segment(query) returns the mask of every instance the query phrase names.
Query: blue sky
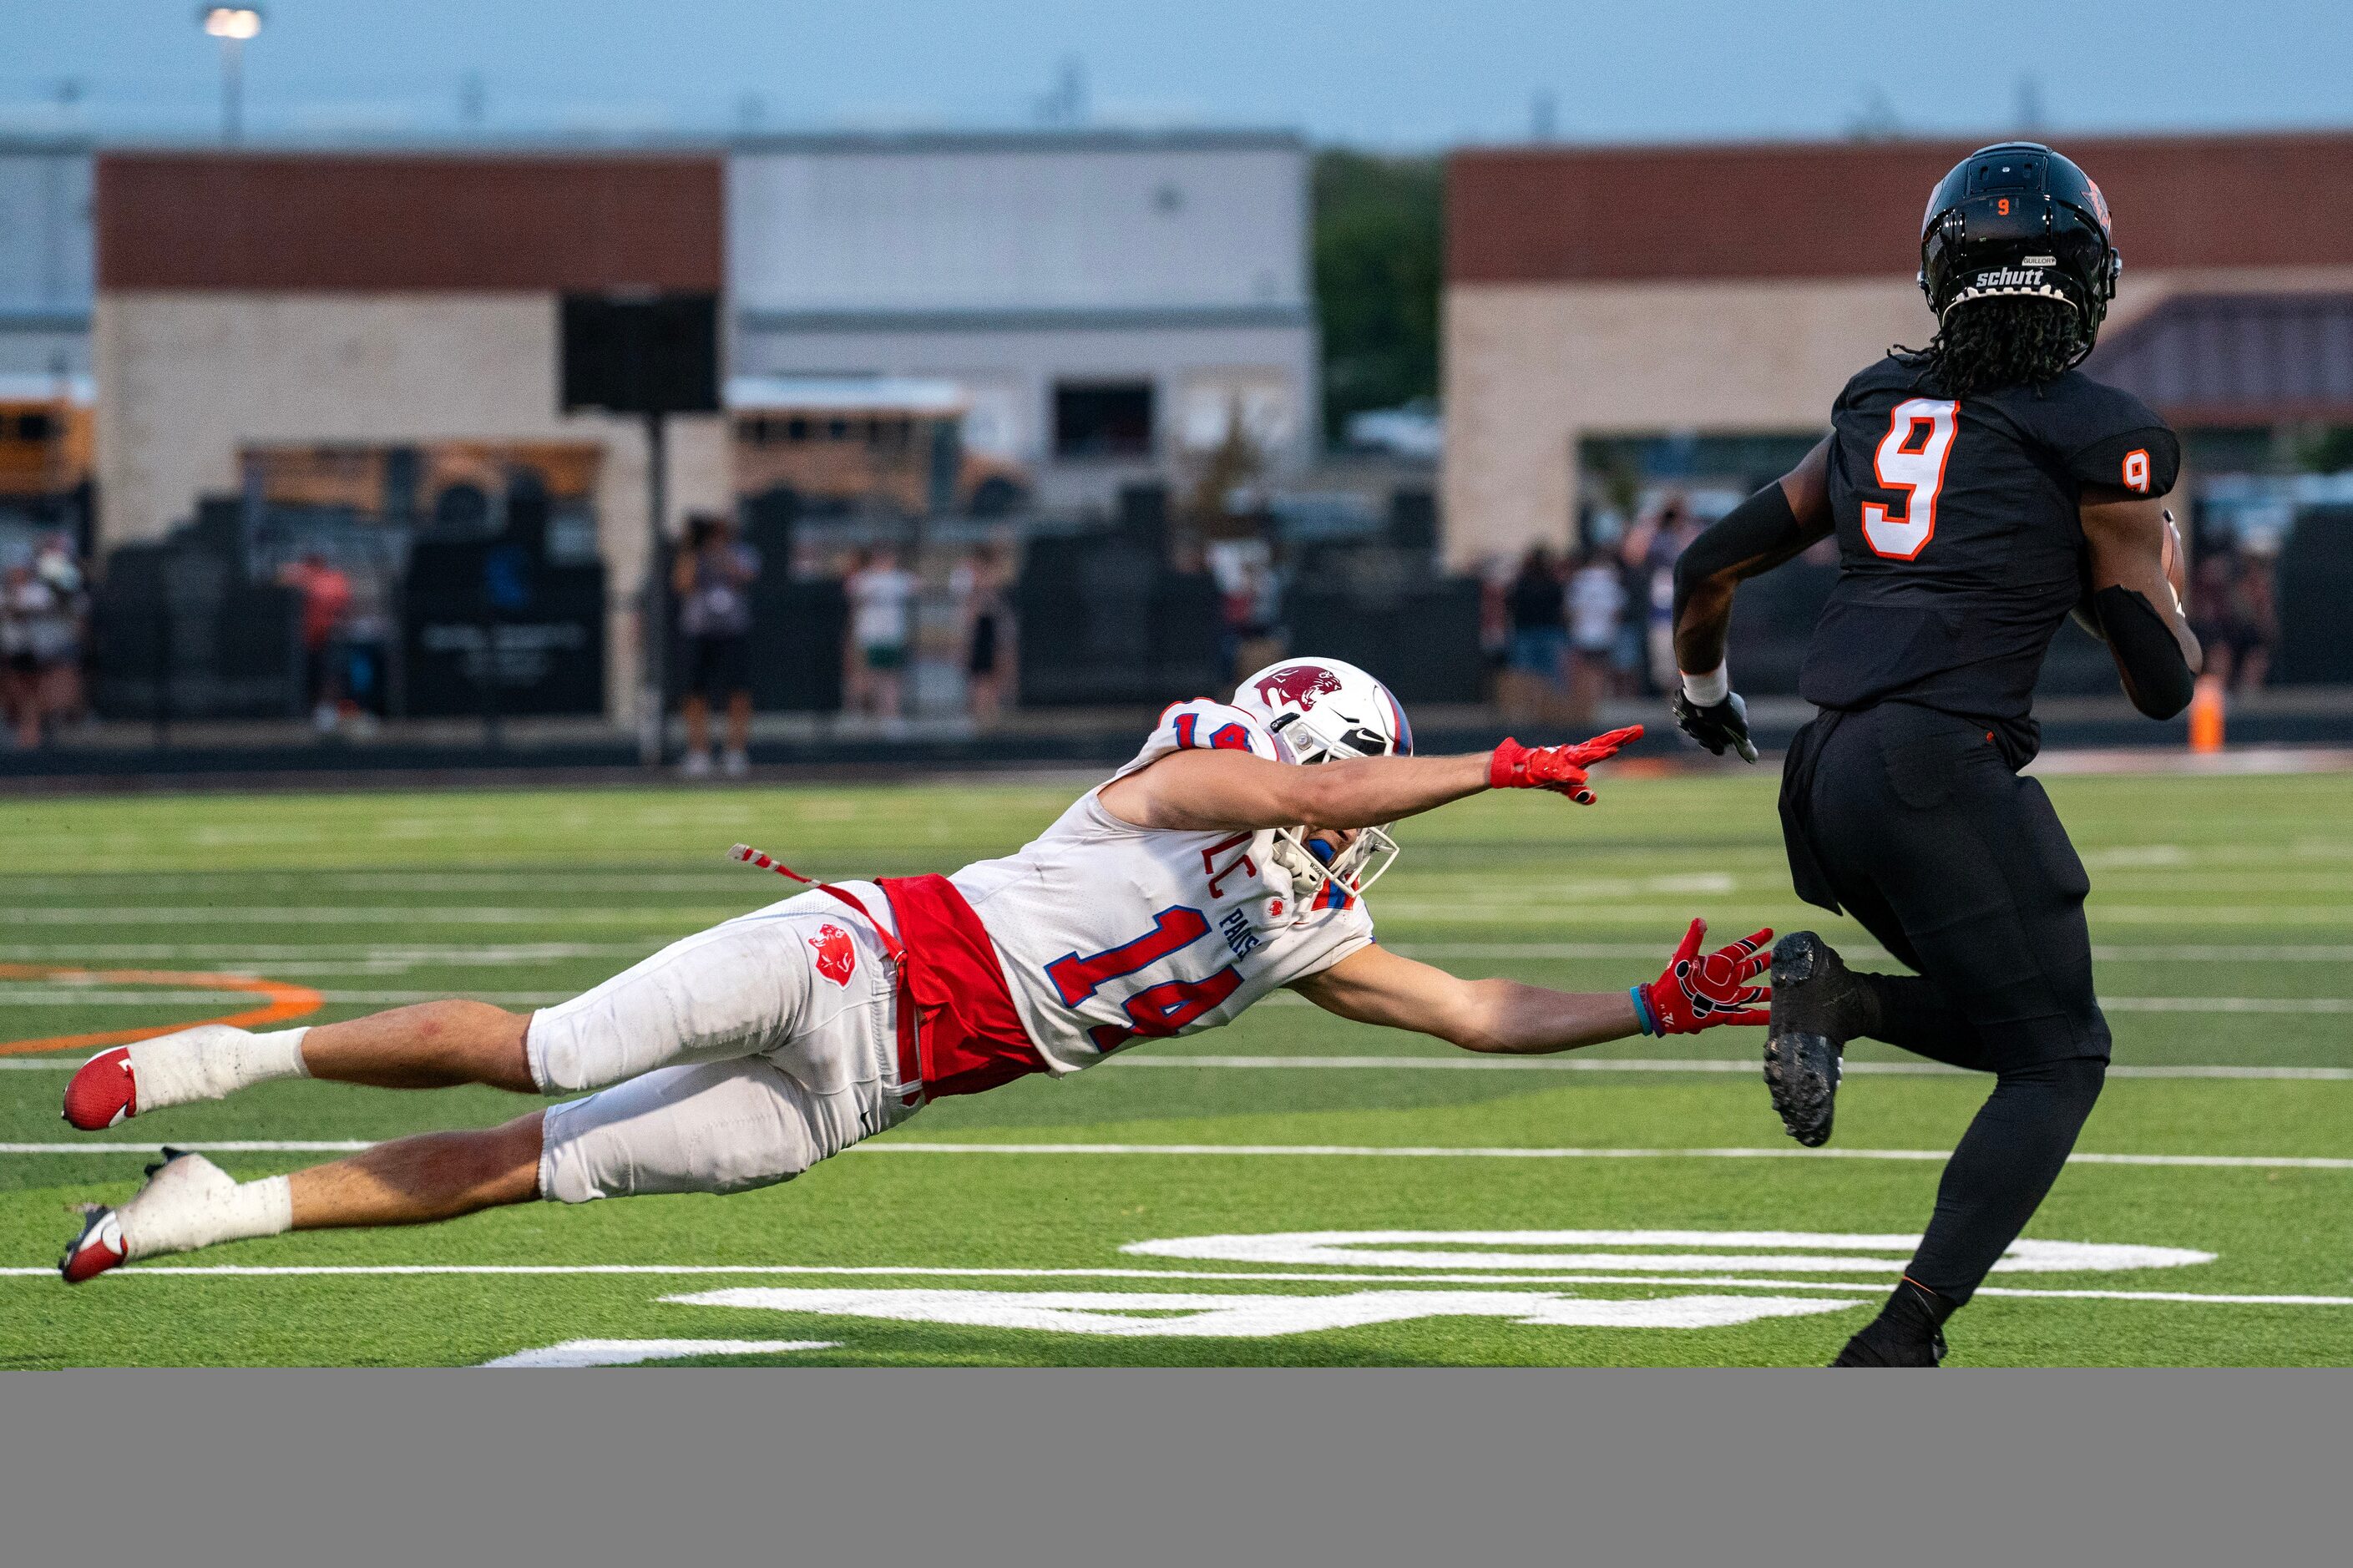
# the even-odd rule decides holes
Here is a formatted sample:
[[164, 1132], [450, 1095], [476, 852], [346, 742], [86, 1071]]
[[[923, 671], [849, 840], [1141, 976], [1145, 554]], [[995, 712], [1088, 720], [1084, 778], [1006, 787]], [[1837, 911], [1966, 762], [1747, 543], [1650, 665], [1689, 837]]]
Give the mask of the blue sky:
[[[1325, 140], [1400, 149], [1525, 139], [1545, 96], [1556, 136], [1581, 142], [1839, 135], [1860, 122], [1926, 132], [2006, 132], [2032, 118], [2056, 138], [2069, 132], [2353, 124], [2353, 4], [2049, 1], [1999, 6], [1662, 0], [1594, 5], [1540, 0], [268, 0], [268, 27], [248, 54], [248, 121], [258, 135], [438, 137], [463, 132], [470, 76], [479, 123], [492, 133], [702, 133], [755, 124], [773, 129], [1032, 124], [1067, 60], [1080, 63], [1090, 123], [1286, 125]], [[218, 122], [218, 52], [195, 26], [194, 0], [0, 0], [0, 131], [78, 125], [121, 136], [202, 136]]]

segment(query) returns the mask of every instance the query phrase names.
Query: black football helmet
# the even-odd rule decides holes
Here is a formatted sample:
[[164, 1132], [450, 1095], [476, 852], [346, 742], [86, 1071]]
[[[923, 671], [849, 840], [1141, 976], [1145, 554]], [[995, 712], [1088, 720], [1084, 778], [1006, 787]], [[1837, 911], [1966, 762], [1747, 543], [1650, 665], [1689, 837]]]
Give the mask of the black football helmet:
[[2074, 308], [2083, 324], [2083, 352], [2088, 353], [2115, 292], [2123, 263], [2112, 242], [2109, 210], [2098, 186], [2075, 163], [2041, 143], [2015, 142], [1987, 146], [1957, 163], [1932, 190], [1922, 221], [1920, 285], [1938, 320], [1957, 306], [1978, 299], [2028, 297], [2062, 300]]

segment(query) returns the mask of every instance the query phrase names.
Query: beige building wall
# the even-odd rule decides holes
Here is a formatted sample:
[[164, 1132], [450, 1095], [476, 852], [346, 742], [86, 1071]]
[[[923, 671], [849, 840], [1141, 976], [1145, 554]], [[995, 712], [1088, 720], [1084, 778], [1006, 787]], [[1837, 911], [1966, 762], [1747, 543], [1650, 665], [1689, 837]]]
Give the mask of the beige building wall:
[[[594, 439], [606, 447], [596, 503], [601, 550], [608, 570], [607, 704], [617, 721], [633, 717], [638, 684], [637, 600], [648, 557], [646, 445], [641, 420], [607, 416], [562, 416], [557, 410], [557, 311], [553, 296], [525, 293], [290, 294], [209, 291], [105, 291], [96, 303], [92, 364], [101, 393], [97, 415], [102, 546], [159, 537], [192, 515], [197, 495], [237, 490], [238, 449], [251, 443]], [[667, 526], [691, 510], [728, 510], [732, 500], [723, 421], [707, 416], [670, 421]]]
[[[1577, 444], [1587, 436], [1689, 429], [1707, 434], [1820, 429], [1843, 383], [1894, 343], [1925, 344], [1936, 328], [1917, 287], [1907, 278], [1722, 282], [1582, 282], [1450, 285], [1444, 301], [1444, 401], [1447, 437], [1442, 480], [1448, 562], [1458, 568], [1568, 539], [1577, 510]], [[2128, 269], [2105, 330], [2113, 331], [2176, 293], [2326, 291], [2353, 288], [2353, 268], [2135, 272]]]

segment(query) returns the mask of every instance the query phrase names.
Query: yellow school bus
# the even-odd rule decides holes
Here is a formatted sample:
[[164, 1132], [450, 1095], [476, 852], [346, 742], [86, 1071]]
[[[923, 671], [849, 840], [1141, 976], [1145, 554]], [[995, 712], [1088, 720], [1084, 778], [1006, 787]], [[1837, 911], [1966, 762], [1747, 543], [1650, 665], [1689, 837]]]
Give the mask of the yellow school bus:
[[965, 449], [961, 430], [970, 405], [961, 386], [951, 381], [908, 378], [746, 376], [731, 378], [725, 390], [735, 494], [746, 500], [785, 492], [818, 510], [879, 505], [908, 517], [951, 510], [1000, 516], [1018, 508], [1029, 496], [1029, 475], [1016, 464]]
[[69, 496], [90, 476], [94, 461], [94, 410], [87, 378], [0, 375], [0, 501], [27, 504]]

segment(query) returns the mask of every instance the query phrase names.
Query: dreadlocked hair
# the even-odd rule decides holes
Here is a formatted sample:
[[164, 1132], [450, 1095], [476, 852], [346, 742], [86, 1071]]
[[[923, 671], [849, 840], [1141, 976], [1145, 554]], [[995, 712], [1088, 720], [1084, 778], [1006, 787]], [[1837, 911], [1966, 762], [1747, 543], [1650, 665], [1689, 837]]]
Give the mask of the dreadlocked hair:
[[1922, 350], [1897, 346], [1890, 352], [1917, 369], [1948, 396], [1959, 397], [2014, 385], [2035, 386], [2055, 379], [2081, 360], [2089, 351], [2080, 315], [2070, 302], [2039, 298], [1999, 297], [1967, 301], [1947, 310], [1936, 336]]

